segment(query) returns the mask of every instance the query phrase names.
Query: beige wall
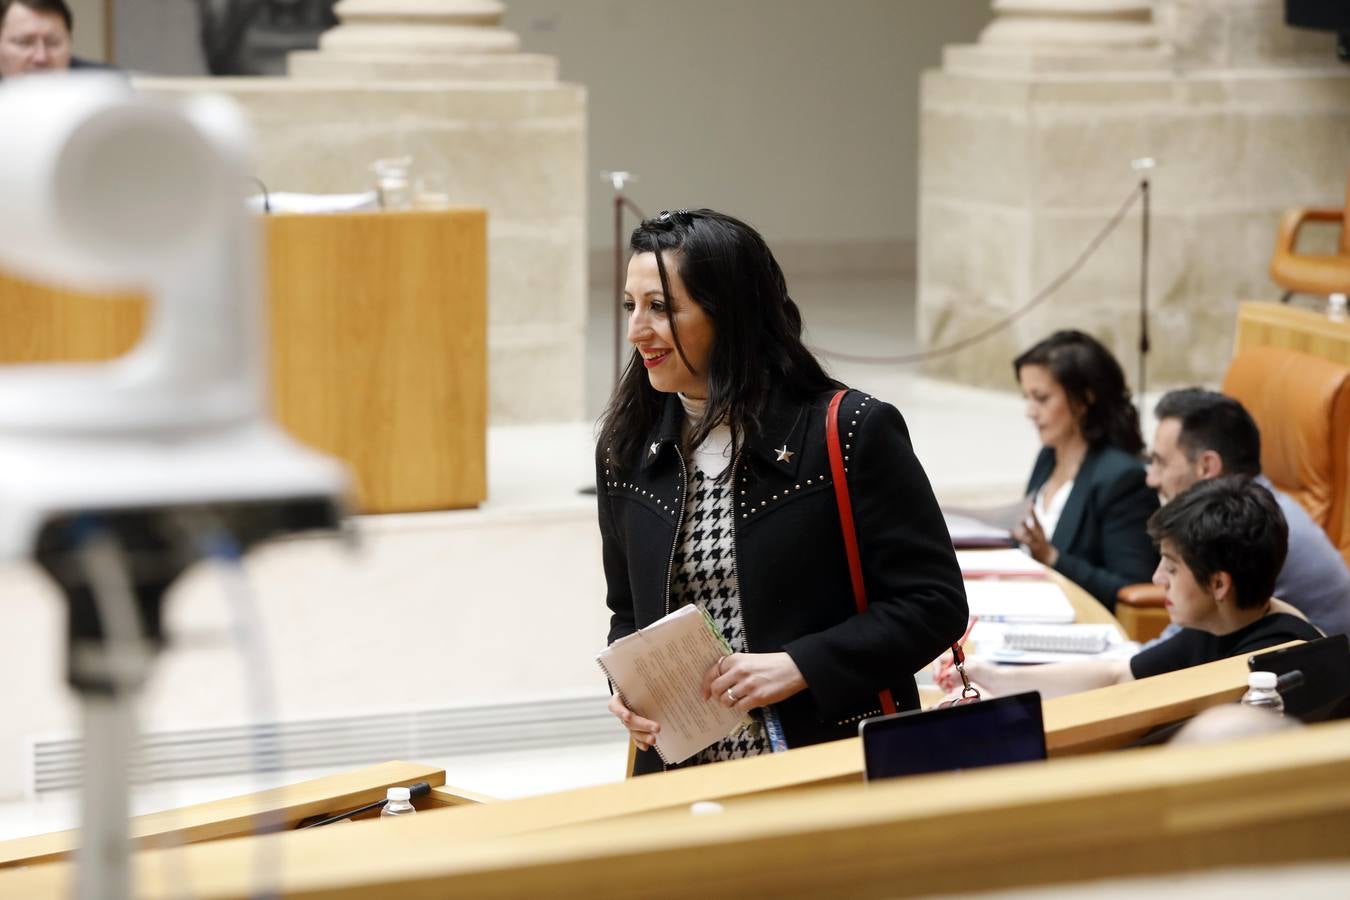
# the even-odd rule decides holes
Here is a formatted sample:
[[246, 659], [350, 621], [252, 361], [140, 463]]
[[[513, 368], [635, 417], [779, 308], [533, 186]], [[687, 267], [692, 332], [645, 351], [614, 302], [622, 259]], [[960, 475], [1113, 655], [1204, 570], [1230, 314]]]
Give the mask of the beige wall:
[[[990, 17], [990, 0], [508, 0], [504, 25], [519, 33], [525, 50], [559, 56], [563, 80], [584, 85], [589, 93], [588, 243], [593, 249], [611, 246], [610, 191], [597, 174], [603, 169], [627, 168], [641, 175], [630, 196], [649, 213], [666, 206], [711, 205], [744, 216], [778, 242], [837, 245], [912, 242], [916, 234], [919, 91], [920, 72], [938, 64], [943, 44], [971, 42]], [[193, 5], [185, 0], [117, 0], [118, 54], [140, 71], [180, 75], [200, 73]], [[77, 0], [82, 32], [104, 0]]]
[[106, 8], [109, 0], [67, 0], [74, 20], [74, 54], [83, 58], [103, 61], [107, 57], [105, 45]]
[[743, 216], [779, 242], [832, 243], [911, 241], [916, 236], [919, 78], [923, 69], [938, 65], [943, 44], [971, 42], [989, 18], [989, 0], [832, 0], [825, 2], [750, 0], [508, 0], [506, 25], [519, 33], [527, 50], [558, 55], [563, 80], [586, 85], [590, 100], [589, 245], [595, 249], [612, 244], [610, 191], [597, 174], [604, 169], [629, 169], [641, 175], [630, 195], [649, 215], [664, 207], [709, 205]]

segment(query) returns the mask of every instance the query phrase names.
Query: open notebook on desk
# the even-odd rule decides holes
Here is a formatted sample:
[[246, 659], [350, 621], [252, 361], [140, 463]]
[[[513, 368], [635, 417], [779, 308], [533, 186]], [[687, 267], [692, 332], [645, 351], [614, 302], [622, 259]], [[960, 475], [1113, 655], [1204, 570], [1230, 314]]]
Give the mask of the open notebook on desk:
[[722, 705], [716, 698], [705, 699], [702, 695], [702, 677], [724, 656], [732, 652], [704, 609], [697, 605], [685, 605], [637, 632], [616, 640], [597, 656], [597, 661], [625, 705], [633, 712], [662, 724], [654, 748], [663, 761], [669, 764], [679, 763], [748, 723], [746, 716]]

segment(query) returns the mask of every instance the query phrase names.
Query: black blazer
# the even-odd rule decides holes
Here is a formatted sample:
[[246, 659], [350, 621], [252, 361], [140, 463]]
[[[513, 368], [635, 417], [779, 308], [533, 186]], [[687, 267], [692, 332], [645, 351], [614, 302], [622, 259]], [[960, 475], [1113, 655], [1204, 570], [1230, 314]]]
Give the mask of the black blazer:
[[[925, 473], [913, 453], [905, 423], [895, 407], [852, 390], [842, 402], [839, 419], [869, 607], [863, 615], [856, 612], [825, 440], [825, 415], [830, 393], [800, 403], [778, 397], [773, 403], [760, 430], [732, 460], [735, 512], [732, 538], [747, 651], [789, 653], [807, 682], [808, 689], [776, 705], [789, 748], [856, 735], [856, 721], [879, 710], [878, 692], [889, 686], [900, 709], [919, 708], [913, 674], [960, 637], [968, 618], [963, 583], [945, 524]], [[644, 440], [638, 460], [614, 460], [604, 447], [597, 448], [598, 505], [608, 605], [611, 612], [610, 643], [670, 613], [670, 568], [685, 500], [687, 476], [679, 441], [684, 413], [676, 395], [669, 396], [661, 423]], [[638, 752], [636, 773], [658, 771], [663, 767], [654, 751]]]
[[[1135, 458], [1113, 446], [1099, 446], [1088, 450], [1050, 542], [1060, 551], [1056, 569], [1097, 598], [1108, 609], [1114, 610], [1117, 592], [1125, 585], [1150, 581], [1160, 558], [1145, 528], [1148, 519], [1159, 507], [1158, 495], [1146, 485], [1144, 466]], [[1026, 491], [1030, 496], [1047, 481], [1055, 466], [1054, 450], [1045, 447], [1037, 457]]]

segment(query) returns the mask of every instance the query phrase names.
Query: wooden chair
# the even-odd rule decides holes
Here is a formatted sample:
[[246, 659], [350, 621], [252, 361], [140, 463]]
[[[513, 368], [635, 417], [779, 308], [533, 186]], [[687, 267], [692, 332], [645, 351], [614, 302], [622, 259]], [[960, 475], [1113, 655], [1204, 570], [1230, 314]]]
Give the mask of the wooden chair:
[[[1239, 352], [1231, 362], [1221, 390], [1241, 402], [1256, 422], [1261, 434], [1261, 460], [1263, 473], [1277, 488], [1295, 498], [1326, 533], [1350, 564], [1350, 367], [1328, 360], [1278, 347], [1254, 347]], [[1161, 589], [1151, 585], [1130, 585], [1121, 590], [1117, 598], [1117, 616], [1127, 634], [1134, 640], [1150, 640], [1168, 624]]]
[[[1350, 177], [1347, 177], [1346, 204], [1341, 208], [1303, 208], [1287, 210], [1282, 218], [1269, 268], [1270, 277], [1285, 290], [1282, 300], [1286, 303], [1293, 293], [1308, 293], [1322, 295], [1350, 293]], [[1340, 223], [1341, 228], [1336, 252], [1332, 254], [1310, 254], [1297, 252], [1297, 245], [1300, 229], [1307, 222]]]

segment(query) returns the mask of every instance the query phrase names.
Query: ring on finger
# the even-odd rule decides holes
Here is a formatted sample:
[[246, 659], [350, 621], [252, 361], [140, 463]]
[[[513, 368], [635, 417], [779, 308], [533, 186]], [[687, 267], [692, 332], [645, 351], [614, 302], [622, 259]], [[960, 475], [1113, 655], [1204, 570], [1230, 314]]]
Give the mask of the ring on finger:
[[717, 666], [718, 674], [724, 674], [722, 666], [724, 662], [728, 657], [727, 655], [722, 655], [719, 659]]
[[738, 702], [739, 698], [735, 695], [730, 687], [726, 690], [726, 694], [733, 704]]

